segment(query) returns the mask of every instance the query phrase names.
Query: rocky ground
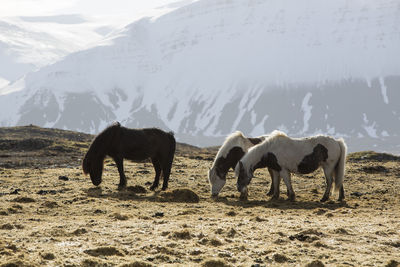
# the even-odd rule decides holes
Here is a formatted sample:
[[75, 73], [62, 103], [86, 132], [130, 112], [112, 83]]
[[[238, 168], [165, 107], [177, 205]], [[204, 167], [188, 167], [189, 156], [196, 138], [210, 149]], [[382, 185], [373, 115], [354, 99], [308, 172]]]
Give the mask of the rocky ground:
[[287, 201], [283, 182], [281, 188], [281, 200], [271, 202], [266, 194], [270, 184], [270, 178], [265, 170], [257, 171], [249, 189], [249, 199], [241, 202], [235, 188], [235, 180], [231, 172], [228, 176], [227, 183], [217, 200], [210, 197], [207, 173], [218, 148], [202, 149], [179, 143], [168, 191], [148, 191], [154, 175], [151, 163], [124, 163], [129, 187], [124, 191], [117, 191], [118, 175], [114, 162], [106, 160], [103, 181], [100, 187], [93, 186], [87, 176], [83, 175], [80, 162], [93, 136], [72, 132], [28, 126], [12, 128], [0, 128], [0, 266], [389, 266], [398, 266], [400, 258], [400, 158], [392, 155], [364, 152], [349, 154], [345, 181], [346, 201], [342, 203], [336, 202], [336, 194], [326, 203], [319, 202], [324, 189], [324, 178], [321, 170], [312, 175], [292, 176], [293, 186], [296, 193], [296, 202]]

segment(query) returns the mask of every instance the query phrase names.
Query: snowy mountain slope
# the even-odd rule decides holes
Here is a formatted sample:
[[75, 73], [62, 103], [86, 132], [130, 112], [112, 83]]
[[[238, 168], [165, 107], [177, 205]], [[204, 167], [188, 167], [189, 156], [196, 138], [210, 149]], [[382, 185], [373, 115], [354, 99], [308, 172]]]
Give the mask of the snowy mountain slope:
[[44, 67], [0, 91], [0, 108], [5, 111], [0, 116], [2, 126], [31, 123], [43, 126], [64, 128], [94, 133], [99, 131], [112, 121], [117, 120], [130, 127], [156, 126], [175, 131], [179, 140], [200, 145], [218, 144], [224, 136], [237, 129], [252, 135], [259, 135], [277, 128], [296, 136], [323, 133], [352, 138], [367, 138], [369, 143], [383, 139], [398, 140], [400, 132], [399, 88], [400, 84], [400, 62], [397, 57], [400, 49], [400, 3], [394, 0], [372, 1], [281, 1], [200, 0], [159, 17], [137, 21], [90, 49], [74, 53], [55, 63]]
[[8, 81], [13, 81], [21, 77], [31, 71], [36, 70], [41, 67], [55, 62], [64, 56], [73, 52], [86, 48], [91, 44], [101, 39], [105, 36], [96, 32], [98, 28], [103, 29], [104, 34], [105, 25], [98, 25], [87, 20], [77, 15], [64, 15], [62, 16], [36, 17], [19, 17], [4, 18], [0, 19], [0, 77]]

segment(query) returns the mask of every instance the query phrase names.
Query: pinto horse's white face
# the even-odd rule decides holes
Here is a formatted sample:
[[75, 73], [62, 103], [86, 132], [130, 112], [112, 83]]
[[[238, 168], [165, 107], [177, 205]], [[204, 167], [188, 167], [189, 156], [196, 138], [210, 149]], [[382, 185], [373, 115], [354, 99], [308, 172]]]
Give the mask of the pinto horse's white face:
[[226, 180], [220, 177], [219, 176], [214, 168], [210, 168], [208, 172], [208, 177], [211, 188], [211, 192], [213, 197], [219, 196], [218, 195], [219, 193], [225, 184], [226, 182]]

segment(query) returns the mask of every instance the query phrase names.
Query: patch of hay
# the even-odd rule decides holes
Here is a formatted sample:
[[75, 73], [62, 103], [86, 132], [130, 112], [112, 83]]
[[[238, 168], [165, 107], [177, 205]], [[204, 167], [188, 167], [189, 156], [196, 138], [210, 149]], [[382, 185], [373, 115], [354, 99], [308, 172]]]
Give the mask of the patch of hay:
[[88, 231], [84, 228], [79, 228], [72, 232], [73, 235], [79, 235], [86, 234]]
[[144, 187], [139, 185], [134, 185], [136, 186], [129, 186], [126, 188], [128, 192], [129, 191], [135, 193], [146, 193], [147, 191]]
[[137, 261], [135, 261], [135, 262], [127, 264], [124, 264], [119, 267], [153, 267], [153, 265], [143, 262]]
[[324, 267], [325, 265], [319, 260], [315, 260], [311, 262], [306, 265], [306, 267]]
[[176, 189], [171, 192], [165, 192], [160, 195], [165, 199], [165, 200], [173, 202], [195, 203], [197, 203], [199, 202], [199, 197], [196, 193], [189, 189]]
[[289, 261], [289, 260], [285, 255], [276, 253], [276, 254], [273, 255], [273, 259], [275, 262], [282, 263]]
[[114, 213], [109, 217], [112, 217], [118, 220], [128, 220], [129, 218], [129, 216], [120, 214], [121, 213]]
[[227, 267], [229, 266], [226, 262], [221, 259], [209, 259], [205, 261], [204, 261], [202, 265], [204, 267]]
[[55, 208], [60, 206], [56, 203], [58, 202], [52, 201], [46, 201], [41, 205], [44, 207], [51, 208]]
[[185, 240], [191, 239], [191, 235], [189, 231], [188, 230], [184, 230], [179, 232], [175, 232], [171, 235], [176, 239], [187, 239]]
[[84, 251], [84, 253], [95, 257], [104, 256], [124, 256], [124, 255], [121, 251], [114, 247], [98, 247], [100, 248], [93, 249], [89, 249]]

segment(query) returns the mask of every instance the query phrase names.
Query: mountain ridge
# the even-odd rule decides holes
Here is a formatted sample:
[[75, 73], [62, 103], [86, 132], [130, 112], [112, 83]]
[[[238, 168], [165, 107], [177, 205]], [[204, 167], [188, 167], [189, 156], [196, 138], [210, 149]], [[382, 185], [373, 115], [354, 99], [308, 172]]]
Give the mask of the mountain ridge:
[[297, 6], [291, 6], [289, 1], [252, 1], [247, 4], [240, 1], [218, 1], [200, 0], [156, 18], [145, 18], [131, 24], [114, 36], [108, 38], [95, 47], [69, 55], [65, 59], [26, 76], [23, 80], [7, 87], [8, 93], [0, 96], [0, 104], [13, 115], [0, 115], [0, 125], [6, 126], [32, 123], [43, 126], [70, 129], [93, 133], [100, 131], [112, 121], [117, 120], [129, 127], [158, 127], [176, 132], [178, 140], [201, 146], [217, 145], [230, 132], [241, 129], [245, 134], [256, 136], [278, 129], [286, 131], [289, 135], [298, 136], [322, 133], [354, 139], [368, 139], [368, 143], [353, 150], [360, 150], [389, 139], [398, 140], [400, 111], [396, 104], [400, 98], [397, 89], [400, 85], [400, 64], [394, 57], [400, 46], [400, 4], [393, 0], [383, 1], [378, 4], [371, 1], [360, 3], [345, 1], [328, 2], [329, 9], [318, 1], [302, 2]]

